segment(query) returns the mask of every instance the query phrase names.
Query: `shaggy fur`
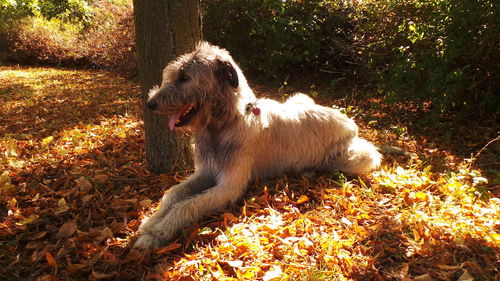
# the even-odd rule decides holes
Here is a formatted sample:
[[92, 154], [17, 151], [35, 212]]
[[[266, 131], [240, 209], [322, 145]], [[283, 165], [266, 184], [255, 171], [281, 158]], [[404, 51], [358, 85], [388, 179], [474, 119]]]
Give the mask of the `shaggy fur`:
[[135, 247], [156, 247], [173, 238], [178, 230], [195, 222], [203, 216], [235, 202], [244, 192], [249, 182], [256, 177], [262, 178], [285, 172], [297, 172], [313, 169], [323, 171], [338, 170], [350, 175], [366, 173], [380, 165], [381, 156], [374, 145], [358, 137], [358, 129], [354, 121], [335, 109], [318, 105], [305, 94], [297, 94], [283, 103], [268, 99], [257, 99], [248, 85], [244, 75], [227, 51], [202, 41], [194, 52], [181, 56], [166, 67], [163, 73], [163, 81], [161, 87], [151, 90], [147, 106], [158, 113], [171, 116], [167, 125], [171, 129], [183, 129], [193, 132], [195, 141], [195, 173], [179, 184], [171, 188], [163, 197], [156, 213], [143, 221], [139, 229], [141, 235], [135, 243]]

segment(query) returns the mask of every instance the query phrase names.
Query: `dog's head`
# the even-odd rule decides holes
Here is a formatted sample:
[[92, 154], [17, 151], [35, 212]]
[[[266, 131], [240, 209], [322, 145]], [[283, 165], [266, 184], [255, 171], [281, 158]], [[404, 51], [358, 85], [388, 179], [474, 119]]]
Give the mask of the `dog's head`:
[[172, 62], [164, 69], [161, 87], [156, 87], [150, 91], [147, 107], [160, 114], [170, 115], [168, 126], [171, 130], [184, 127], [195, 129], [217, 123], [229, 122], [233, 116], [236, 109], [236, 93], [240, 85], [240, 79], [241, 71], [235, 63], [229, 53], [225, 50], [205, 42], [200, 42], [197, 46], [195, 51], [181, 56]]

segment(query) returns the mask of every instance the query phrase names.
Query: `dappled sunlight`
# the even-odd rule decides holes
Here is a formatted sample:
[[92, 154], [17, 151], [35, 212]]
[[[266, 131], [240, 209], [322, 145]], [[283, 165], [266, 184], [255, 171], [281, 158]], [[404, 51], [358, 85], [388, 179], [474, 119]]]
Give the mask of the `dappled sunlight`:
[[[449, 195], [450, 189], [476, 182], [467, 170], [451, 176], [438, 173], [431, 173], [429, 169], [420, 170], [400, 167], [385, 167], [366, 178], [347, 181], [341, 178], [334, 181], [324, 177], [318, 179], [307, 188], [304, 181], [283, 178], [271, 183], [276, 185], [268, 195], [266, 186], [245, 202], [238, 217], [226, 214], [221, 215], [220, 221], [234, 221], [227, 228], [221, 224], [222, 230], [212, 230], [217, 236], [213, 242], [182, 258], [162, 273], [164, 277], [176, 280], [190, 276], [194, 280], [232, 280], [308, 280], [312, 278], [327, 279], [363, 279], [365, 275], [384, 279], [388, 276], [403, 278], [428, 274], [447, 278], [471, 272], [476, 276], [486, 276], [494, 269], [483, 265], [482, 255], [498, 247], [498, 214], [500, 210], [500, 203], [497, 199], [481, 200], [469, 190]], [[449, 260], [450, 249], [465, 246], [485, 249], [469, 257], [467, 251], [454, 253], [457, 260], [471, 260], [473, 267], [468, 269]], [[418, 264], [435, 263], [423, 272]], [[391, 260], [391, 266], [384, 265]], [[296, 196], [300, 192], [304, 196]]]
[[[429, 235], [429, 231], [445, 232], [449, 235], [453, 235], [452, 239], [464, 239], [468, 237], [472, 238], [483, 239], [494, 247], [500, 246], [498, 232], [498, 214], [500, 214], [500, 200], [496, 198], [488, 198], [486, 190], [487, 180], [481, 176], [480, 171], [469, 168], [465, 163], [462, 168], [455, 172], [449, 173], [432, 173], [429, 167], [422, 170], [398, 168], [378, 171], [374, 173], [374, 182], [372, 188], [386, 194], [398, 194], [401, 205], [406, 206], [397, 217], [400, 221], [414, 224], [419, 223], [427, 224], [425, 235]], [[420, 233], [415, 236], [424, 235]]]
[[115, 115], [132, 114], [139, 116], [139, 93], [138, 86], [116, 75], [101, 71], [46, 68], [42, 67], [36, 68], [17, 67], [13, 68], [0, 67], [0, 98], [1, 104], [0, 119], [5, 120], [0, 126], [0, 134], [18, 139], [23, 138], [27, 139], [47, 137], [58, 133], [62, 130], [72, 127], [80, 123], [91, 123], [100, 121], [101, 116], [110, 117]]
[[133, 135], [142, 134], [142, 122], [136, 118], [128, 115], [122, 116], [116, 116], [108, 118], [104, 118], [97, 124], [77, 124], [75, 127], [62, 130], [58, 134], [40, 139], [30, 139], [26, 136], [18, 140], [11, 136], [6, 136], [0, 143], [0, 145], [5, 147], [5, 152], [0, 163], [16, 168], [20, 168], [32, 166], [36, 164], [51, 163], [55, 163], [69, 158], [91, 153], [102, 153], [98, 150], [106, 146], [107, 143], [127, 139]]
[[[0, 201], [5, 204], [0, 205], [0, 237], [22, 234], [29, 240], [18, 251], [22, 258], [10, 266], [20, 269], [27, 259], [42, 265], [39, 270], [44, 271], [44, 264], [54, 268], [61, 266], [61, 261], [53, 245], [45, 241], [67, 240], [67, 245], [78, 248], [81, 254], [75, 254], [65, 263], [70, 273], [88, 269], [91, 264], [78, 259], [91, 258], [102, 253], [103, 242], [109, 239], [113, 246], [125, 239], [116, 235], [131, 230], [138, 221], [131, 222], [118, 211], [117, 217], [110, 216], [109, 210], [132, 210], [131, 215], [137, 216], [134, 210], [151, 201], [137, 200], [138, 196], [130, 196], [128, 192], [139, 173], [144, 178], [149, 177], [141, 166], [143, 157], [143, 124], [139, 114], [138, 86], [117, 76], [98, 71], [65, 70], [50, 68], [1, 68], [0, 75], [2, 98], [8, 102], [3, 104], [0, 146], [2, 153], [0, 160]], [[0, 241], [3, 249], [9, 251], [18, 245]]]

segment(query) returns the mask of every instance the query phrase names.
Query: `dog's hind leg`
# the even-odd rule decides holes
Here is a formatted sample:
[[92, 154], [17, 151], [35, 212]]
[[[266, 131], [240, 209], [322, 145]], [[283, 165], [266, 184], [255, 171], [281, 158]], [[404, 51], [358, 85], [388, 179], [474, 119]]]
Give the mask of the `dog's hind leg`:
[[156, 218], [153, 225], [148, 223], [147, 227], [142, 228], [142, 234], [136, 242], [134, 247], [148, 247], [152, 248], [160, 246], [165, 242], [173, 238], [177, 231], [197, 221], [203, 216], [223, 208], [229, 204], [235, 202], [244, 192], [250, 178], [250, 171], [245, 167], [237, 166], [223, 172], [219, 177], [217, 185], [208, 189], [203, 192], [173, 204], [168, 212], [162, 217], [158, 217], [158, 221]]
[[341, 171], [347, 175], [355, 176], [368, 172], [380, 166], [382, 156], [373, 144], [359, 137], [354, 137], [346, 152], [339, 156], [334, 156], [328, 160], [324, 169]]

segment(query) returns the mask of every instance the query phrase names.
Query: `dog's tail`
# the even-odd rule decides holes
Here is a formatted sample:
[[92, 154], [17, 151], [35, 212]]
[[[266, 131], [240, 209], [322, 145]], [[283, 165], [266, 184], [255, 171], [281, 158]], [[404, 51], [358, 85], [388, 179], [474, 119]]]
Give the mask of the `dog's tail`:
[[357, 137], [355, 137], [350, 145], [346, 154], [342, 157], [336, 159], [335, 162], [336, 170], [339, 170], [344, 173], [352, 176], [366, 173], [380, 166], [382, 157], [376, 146], [364, 139]]

